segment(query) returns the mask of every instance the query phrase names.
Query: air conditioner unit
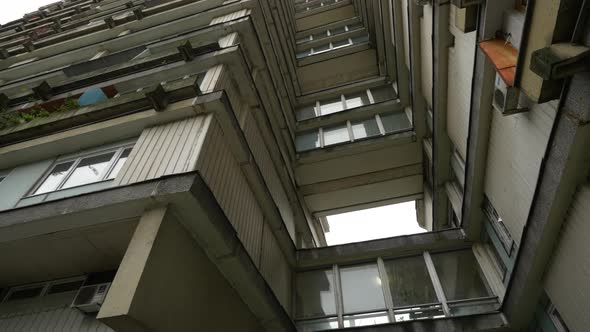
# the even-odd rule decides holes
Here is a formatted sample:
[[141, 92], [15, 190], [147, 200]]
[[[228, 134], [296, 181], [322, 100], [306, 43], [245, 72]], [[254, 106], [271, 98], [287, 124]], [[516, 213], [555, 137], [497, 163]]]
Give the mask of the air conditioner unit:
[[453, 0], [450, 2], [454, 5], [459, 8], [463, 8], [480, 4], [483, 1], [481, 0]]
[[508, 115], [523, 112], [527, 110], [526, 108], [519, 108], [518, 104], [520, 93], [518, 88], [514, 87], [507, 86], [506, 84], [499, 74], [496, 74], [496, 81], [495, 88], [493, 96], [493, 107], [499, 111], [504, 115]]
[[105, 298], [111, 284], [109, 283], [101, 283], [103, 284], [98, 284], [86, 286], [81, 287], [78, 292], [71, 306], [72, 307], [88, 313], [98, 312]]

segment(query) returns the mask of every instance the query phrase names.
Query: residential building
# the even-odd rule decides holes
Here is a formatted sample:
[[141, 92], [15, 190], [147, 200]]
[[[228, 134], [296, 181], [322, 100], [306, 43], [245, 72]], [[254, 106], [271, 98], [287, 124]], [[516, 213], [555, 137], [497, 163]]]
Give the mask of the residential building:
[[[586, 331], [590, 325], [588, 280], [590, 189], [588, 181], [590, 132], [589, 11], [587, 1], [563, 0], [129, 0], [62, 0], [0, 27], [0, 331], [309, 331], [332, 330], [377, 331]], [[404, 235], [394, 236], [373, 225], [373, 209], [404, 205], [417, 232], [408, 230], [403, 212], [386, 214], [386, 227]], [[333, 242], [340, 215], [352, 220], [347, 236], [358, 235], [358, 240]], [[364, 241], [359, 235], [370, 230], [378, 238]]]

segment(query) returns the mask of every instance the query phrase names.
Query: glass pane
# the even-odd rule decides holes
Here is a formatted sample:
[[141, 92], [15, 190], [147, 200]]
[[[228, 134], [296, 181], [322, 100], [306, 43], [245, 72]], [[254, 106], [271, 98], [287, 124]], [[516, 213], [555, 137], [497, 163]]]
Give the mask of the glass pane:
[[328, 128], [324, 129], [324, 146], [326, 146], [340, 143], [349, 141], [348, 129], [346, 125], [336, 127]]
[[34, 194], [40, 194], [50, 192], [55, 190], [59, 184], [67, 174], [74, 162], [70, 160], [70, 162], [63, 163], [56, 165], [41, 185], [35, 192]]
[[404, 112], [400, 112], [396, 113], [392, 113], [383, 115], [380, 115], [384, 127], [385, 133], [391, 133], [406, 130], [411, 128], [411, 124], [409, 120]]
[[347, 46], [351, 44], [352, 43], [348, 40], [350, 39], [344, 39], [339, 41], [333, 42], [333, 47], [334, 49]]
[[104, 172], [109, 162], [115, 153], [111, 152], [109, 153], [82, 159], [66, 182], [64, 184], [61, 188], [69, 188], [90, 183], [99, 181], [101, 180], [101, 176]]
[[296, 149], [298, 152], [310, 150], [320, 147], [320, 141], [319, 130], [310, 131], [296, 135]]
[[0, 183], [6, 178], [4, 177], [0, 177]]
[[349, 95], [345, 95], [347, 109], [356, 108], [354, 107], [359, 107], [370, 104], [368, 96], [366, 91], [362, 91], [364, 92], [361, 92]]
[[316, 54], [324, 52], [329, 50], [330, 49], [330, 45], [328, 44], [324, 44], [326, 45], [323, 45], [312, 48], [313, 51], [312, 54]]
[[386, 271], [389, 281], [389, 286], [393, 299], [394, 307], [403, 307], [413, 305], [425, 304], [438, 302], [434, 288], [423, 258], [422, 256], [417, 256], [384, 261]]
[[432, 254], [432, 259], [445, 294], [448, 301], [475, 298], [491, 296], [491, 294], [486, 287], [481, 277], [479, 267], [472, 252], [469, 248], [468, 250], [455, 251], [451, 252]]
[[355, 30], [358, 29], [363, 28], [363, 24], [361, 23], [356, 23], [348, 25], [347, 26], [349, 31]]
[[385, 309], [384, 299], [381, 281], [378, 270], [377, 264], [369, 264], [357, 266], [345, 267], [340, 269], [340, 276], [342, 289], [344, 312], [347, 313]]
[[298, 273], [296, 280], [296, 309], [298, 318], [308, 318], [313, 317], [335, 315], [336, 311], [334, 288], [334, 281], [332, 268], [327, 270], [321, 270]]
[[396, 322], [415, 320], [431, 318], [439, 318], [445, 316], [441, 305], [432, 305], [430, 306], [420, 306], [395, 310], [394, 311], [394, 315]]
[[335, 316], [331, 318], [326, 318], [322, 319], [305, 321], [301, 321], [297, 323], [297, 330], [300, 332], [307, 332], [318, 331], [323, 330], [334, 329], [338, 328], [338, 320]]
[[375, 88], [371, 88], [370, 90], [376, 104], [377, 103], [395, 99], [396, 97], [395, 91], [391, 85], [385, 85], [387, 86], [383, 86]]
[[355, 139], [360, 139], [368, 137], [376, 136], [380, 135], [380, 131], [377, 123], [374, 117], [369, 119], [358, 121], [352, 123], [352, 127], [353, 135]]
[[317, 108], [315, 103], [310, 105], [305, 106], [297, 111], [296, 113], [296, 117], [298, 121], [301, 121], [319, 116], [319, 111]]
[[344, 108], [343, 109], [343, 104], [340, 97], [336, 98], [320, 102], [320, 106], [321, 114], [322, 116], [338, 112], [341, 112]]
[[125, 163], [132, 149], [133, 148], [126, 148], [122, 153], [118, 160], [111, 171], [108, 177], [108, 179], [114, 179], [118, 174]]
[[346, 32], [345, 27], [343, 26], [341, 27], [330, 29], [331, 36], [332, 35], [336, 35], [341, 34], [345, 32]]
[[315, 40], [327, 37], [327, 31], [325, 31], [315, 34], [312, 35], [313, 40]]
[[467, 302], [455, 303], [449, 303], [449, 307], [451, 312], [454, 316], [469, 315], [485, 313], [494, 311], [498, 310], [499, 303], [498, 303], [497, 299], [493, 299], [480, 301]]
[[357, 314], [359, 315], [344, 316], [343, 319], [344, 327], [349, 327], [368, 326], [389, 323], [389, 320], [387, 312], [375, 312], [377, 313]]
[[369, 40], [369, 36], [367, 35], [362, 35], [364, 36], [360, 36], [352, 38], [352, 43], [354, 44], [358, 44], [366, 42]]
[[297, 53], [297, 59], [300, 59], [308, 56], [311, 55], [311, 49], [310, 49]]

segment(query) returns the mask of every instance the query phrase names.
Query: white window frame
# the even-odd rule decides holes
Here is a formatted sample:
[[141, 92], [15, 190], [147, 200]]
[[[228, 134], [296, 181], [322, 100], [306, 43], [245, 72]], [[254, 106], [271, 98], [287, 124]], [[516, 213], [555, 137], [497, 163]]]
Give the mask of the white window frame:
[[[122, 154], [124, 150], [135, 147], [136, 139], [131, 140], [112, 145], [95, 149], [83, 151], [76, 154], [64, 156], [57, 159], [50, 166], [36, 182], [34, 186], [28, 192], [25, 197], [30, 197], [48, 194], [62, 190], [64, 190], [63, 186], [71, 176], [80, 162], [84, 159], [101, 155], [106, 154], [111, 152], [115, 152], [108, 163], [104, 171], [100, 175], [100, 180], [84, 184], [71, 187], [64, 189], [69, 189], [101, 182], [106, 181], [112, 181], [108, 177]], [[36, 194], [35, 192], [42, 186], [56, 166], [63, 163], [72, 162], [73, 160], [73, 163], [68, 170], [66, 175], [60, 181], [54, 190], [43, 193]]]

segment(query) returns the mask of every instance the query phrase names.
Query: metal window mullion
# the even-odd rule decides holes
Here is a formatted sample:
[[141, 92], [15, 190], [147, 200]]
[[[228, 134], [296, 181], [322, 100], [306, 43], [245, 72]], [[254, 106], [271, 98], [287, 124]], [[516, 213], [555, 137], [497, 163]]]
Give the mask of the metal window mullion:
[[374, 96], [373, 96], [371, 91], [370, 89], [366, 89], [366, 90], [370, 104], [374, 104], [375, 102]]
[[324, 139], [323, 128], [319, 128], [319, 132], [320, 144], [320, 148], [324, 148]]
[[346, 122], [349, 135], [349, 140], [350, 142], [354, 142], [355, 139], [353, 134], [351, 122], [350, 120], [346, 120], [348, 121]]
[[[53, 191], [56, 191], [61, 189], [61, 188], [70, 177], [77, 167], [81, 160], [85, 158], [86, 157], [78, 157], [72, 165], [68, 172], [64, 177], [58, 184]], [[47, 179], [47, 177], [45, 177], [45, 178], [41, 184]], [[48, 173], [51, 174], [51, 173], [52, 172]]]
[[342, 109], [345, 110], [348, 108], [346, 100], [346, 96], [345, 98], [344, 94], [341, 94], [340, 98], [341, 96]]
[[394, 308], [393, 299], [389, 285], [390, 282], [386, 271], [383, 259], [379, 256], [377, 260], [379, 274], [381, 281], [382, 290], [384, 295], [385, 303], [389, 316], [390, 322], [395, 322]]
[[127, 147], [120, 147], [113, 156], [109, 162], [109, 163], [105, 169], [105, 170], [101, 176], [99, 181], [101, 181], [107, 178], [110, 174], [113, 169], [114, 168], [123, 152]]
[[316, 107], [317, 113], [316, 117], [318, 117], [322, 116], [321, 105], [320, 106], [320, 101], [316, 101]]
[[344, 312], [343, 304], [342, 289], [340, 275], [340, 271], [337, 265], [335, 263], [333, 266], [333, 271], [335, 283], [335, 295], [336, 305], [338, 320], [338, 324], [339, 328], [343, 328], [344, 327], [343, 320], [343, 310]]
[[425, 251], [423, 254], [427, 269], [434, 287], [438, 300], [441, 304], [445, 316], [450, 317], [451, 315], [450, 310], [448, 306], [446, 297], [436, 270], [430, 254], [429, 252]]
[[386, 134], [385, 131], [384, 126], [382, 122], [381, 118], [379, 114], [376, 114], [375, 117], [378, 127], [382, 136]]

